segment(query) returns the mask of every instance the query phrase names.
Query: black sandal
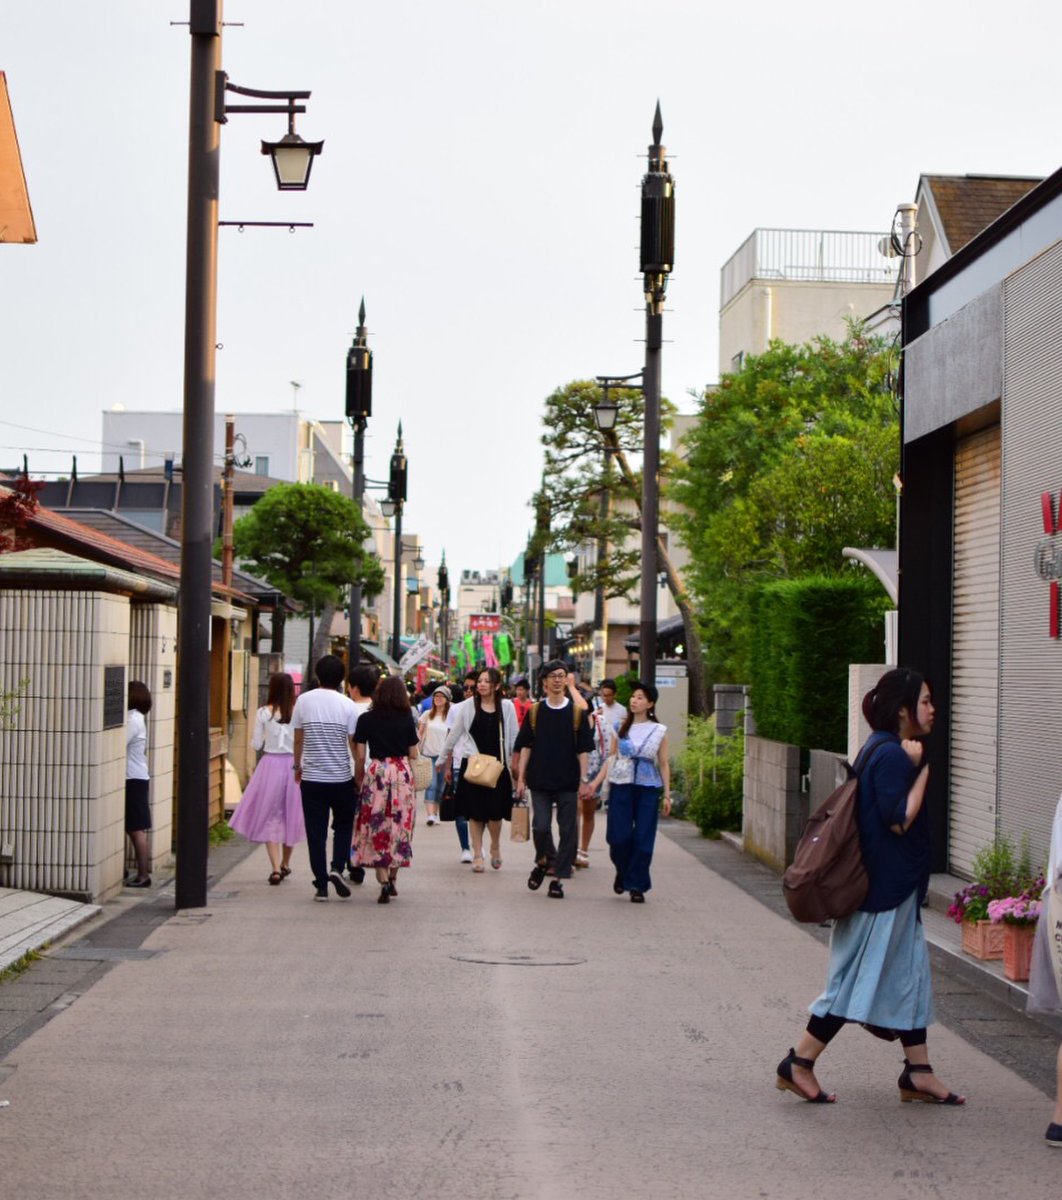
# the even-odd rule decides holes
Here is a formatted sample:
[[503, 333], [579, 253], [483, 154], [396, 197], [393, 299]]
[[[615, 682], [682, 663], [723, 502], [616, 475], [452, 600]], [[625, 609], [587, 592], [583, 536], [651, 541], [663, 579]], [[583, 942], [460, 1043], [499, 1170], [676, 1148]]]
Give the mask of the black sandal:
[[273, 871], [268, 878], [268, 883], [274, 886], [279, 885], [282, 881], [283, 877], [280, 871]]
[[828, 1094], [820, 1090], [816, 1096], [809, 1096], [793, 1081], [791, 1068], [795, 1065], [810, 1071], [814, 1070], [814, 1060], [796, 1056], [794, 1048], [790, 1048], [788, 1056], [777, 1066], [776, 1089], [781, 1090], [788, 1090], [807, 1102], [821, 1104], [835, 1102], [836, 1096]]
[[949, 1091], [947, 1097], [943, 1098], [938, 1097], [928, 1092], [917, 1090], [910, 1076], [915, 1073], [932, 1073], [932, 1067], [927, 1064], [911, 1064], [905, 1057], [904, 1062], [904, 1069], [898, 1081], [901, 1097], [901, 1102], [921, 1101], [927, 1103], [954, 1106], [964, 1105], [967, 1099]]
[[281, 866], [280, 871], [281, 877], [285, 878], [289, 877], [292, 873], [291, 869], [286, 866]]
[[546, 876], [546, 869], [537, 863], [532, 869], [527, 882], [528, 888], [533, 891], [537, 891], [541, 886]]

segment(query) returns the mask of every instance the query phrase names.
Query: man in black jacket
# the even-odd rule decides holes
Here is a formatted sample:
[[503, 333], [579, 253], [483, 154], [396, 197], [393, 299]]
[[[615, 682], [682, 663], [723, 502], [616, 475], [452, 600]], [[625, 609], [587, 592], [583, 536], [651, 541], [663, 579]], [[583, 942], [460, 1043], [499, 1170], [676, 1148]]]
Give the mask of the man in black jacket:
[[[542, 667], [546, 697], [534, 705], [524, 718], [515, 745], [519, 758], [516, 785], [518, 794], [522, 794], [525, 784], [530, 787], [532, 798], [532, 831], [536, 854], [536, 863], [528, 880], [528, 887], [534, 891], [540, 887], [550, 866], [555, 869], [548, 893], [551, 898], [564, 898], [563, 880], [571, 878], [575, 858], [577, 835], [577, 806], [580, 792], [585, 789], [589, 754], [593, 747], [593, 732], [586, 707], [578, 707], [566, 693], [568, 685], [568, 670], [561, 660], [551, 660]], [[552, 831], [552, 811], [556, 807], [559, 844], [555, 846]]]

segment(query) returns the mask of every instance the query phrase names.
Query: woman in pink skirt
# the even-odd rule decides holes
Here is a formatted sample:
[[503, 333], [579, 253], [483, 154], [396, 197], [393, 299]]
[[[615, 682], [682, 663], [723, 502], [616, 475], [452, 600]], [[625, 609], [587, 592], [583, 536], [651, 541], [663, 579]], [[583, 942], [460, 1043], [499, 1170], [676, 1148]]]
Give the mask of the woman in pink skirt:
[[251, 842], [265, 843], [272, 869], [268, 882], [276, 886], [291, 873], [289, 864], [294, 844], [306, 840], [300, 792], [293, 771], [294, 730], [290, 722], [296, 696], [293, 680], [290, 674], [276, 673], [270, 679], [267, 704], [257, 711], [252, 747], [263, 754], [229, 824]]
[[355, 782], [359, 796], [354, 838], [355, 860], [359, 866], [374, 868], [381, 888], [378, 903], [385, 904], [398, 894], [395, 882], [399, 868], [410, 866], [412, 857], [412, 836], [416, 810], [416, 797], [410, 761], [418, 756], [418, 735], [405, 685], [399, 676], [381, 678], [374, 694], [372, 708], [358, 719], [355, 734]]

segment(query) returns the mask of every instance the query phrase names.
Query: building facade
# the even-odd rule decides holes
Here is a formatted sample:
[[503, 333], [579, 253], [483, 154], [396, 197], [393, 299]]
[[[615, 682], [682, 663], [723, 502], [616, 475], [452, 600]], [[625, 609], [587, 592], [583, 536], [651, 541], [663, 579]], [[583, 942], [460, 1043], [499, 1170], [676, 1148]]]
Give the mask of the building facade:
[[1045, 854], [1051, 820], [1062, 785], [1062, 767], [1050, 750], [1062, 716], [1062, 648], [1059, 638], [1059, 580], [1062, 576], [1062, 537], [1059, 533], [1062, 475], [1062, 170], [1029, 191], [909, 293], [904, 306], [903, 484], [900, 549], [900, 661], [927, 673], [933, 682], [939, 712], [931, 749], [930, 808], [935, 822], [936, 868], [968, 876], [976, 851], [1002, 833], [1019, 843], [1027, 835], [1035, 862]]

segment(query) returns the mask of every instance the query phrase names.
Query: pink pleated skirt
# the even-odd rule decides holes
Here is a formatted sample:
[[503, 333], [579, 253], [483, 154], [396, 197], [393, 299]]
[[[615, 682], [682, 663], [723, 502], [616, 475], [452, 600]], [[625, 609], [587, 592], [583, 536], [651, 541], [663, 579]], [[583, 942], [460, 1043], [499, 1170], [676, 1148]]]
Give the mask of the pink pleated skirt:
[[231, 827], [252, 842], [269, 842], [290, 845], [305, 841], [306, 836], [301, 801], [301, 792], [295, 781], [292, 754], [263, 754], [229, 823]]

